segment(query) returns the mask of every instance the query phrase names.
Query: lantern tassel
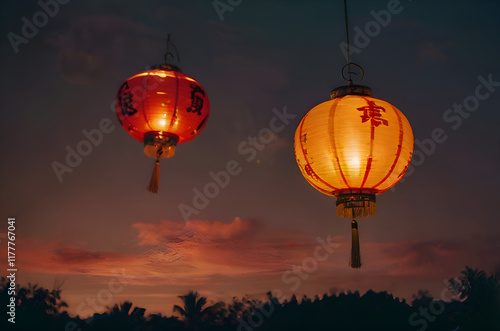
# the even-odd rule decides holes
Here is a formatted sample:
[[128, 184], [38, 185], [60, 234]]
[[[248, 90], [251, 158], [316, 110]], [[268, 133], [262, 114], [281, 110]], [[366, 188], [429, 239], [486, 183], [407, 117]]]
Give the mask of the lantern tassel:
[[159, 159], [157, 159], [155, 163], [151, 178], [147, 190], [152, 193], [156, 194], [158, 192], [159, 184], [159, 180], [160, 176], [159, 171]]
[[160, 159], [163, 153], [163, 149], [160, 145], [157, 150], [157, 156], [148, 188], [146, 189], [150, 192], [155, 194], [158, 192], [160, 175], [159, 170], [160, 172], [159, 167]]
[[358, 225], [356, 220], [352, 220], [352, 242], [351, 255], [350, 266], [353, 268], [361, 268], [361, 264], [360, 249], [359, 240]]

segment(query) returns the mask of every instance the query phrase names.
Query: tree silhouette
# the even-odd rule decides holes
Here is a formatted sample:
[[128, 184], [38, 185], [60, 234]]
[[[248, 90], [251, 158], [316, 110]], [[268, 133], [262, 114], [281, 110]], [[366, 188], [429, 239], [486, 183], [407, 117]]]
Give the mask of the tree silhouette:
[[412, 306], [417, 308], [420, 307], [428, 307], [433, 300], [433, 298], [429, 291], [425, 290], [419, 290], [417, 294], [412, 295], [413, 300], [411, 303]]
[[449, 280], [450, 288], [454, 290], [455, 292], [460, 294], [460, 299], [465, 299], [469, 297], [474, 300], [476, 296], [475, 292], [479, 289], [479, 284], [485, 280], [486, 276], [484, 272], [477, 269], [473, 269], [467, 266], [466, 265], [465, 270], [461, 271], [461, 275], [459, 277], [459, 281], [457, 281], [453, 278]]
[[[147, 315], [144, 308], [136, 307], [129, 301], [109, 307], [105, 313], [95, 315], [91, 318], [82, 319], [78, 316], [71, 316], [63, 310], [68, 306], [61, 298], [61, 283], [50, 290], [31, 283], [24, 287], [16, 286], [16, 324], [8, 323], [6, 318], [0, 319], [0, 330], [27, 330], [136, 331], [179, 331], [184, 330], [213, 331], [240, 330], [245, 331], [290, 330], [354, 330], [414, 331], [418, 329], [414, 323], [409, 324], [410, 315], [418, 314], [415, 320], [426, 319], [425, 331], [457, 330], [461, 331], [492, 330], [500, 330], [499, 316], [500, 306], [500, 277], [498, 273], [489, 275], [483, 271], [466, 266], [457, 279], [449, 279], [449, 288], [454, 290], [459, 300], [443, 301], [436, 301], [428, 291], [420, 290], [413, 298], [411, 305], [385, 291], [377, 292], [370, 290], [361, 295], [358, 291], [340, 292], [336, 290], [320, 295], [314, 295], [314, 299], [304, 295], [298, 300], [295, 294], [282, 303], [270, 292], [266, 293], [268, 299], [264, 301], [244, 297], [240, 299], [233, 297], [229, 303], [220, 302], [208, 306], [206, 297], [200, 296], [195, 290], [179, 296], [183, 304], [174, 306], [173, 312], [179, 314], [182, 319], [154, 314]], [[10, 301], [9, 284], [6, 278], [0, 280], [0, 299], [4, 302]], [[422, 312], [428, 312], [432, 314], [431, 318], [425, 317]]]
[[497, 273], [489, 276], [483, 271], [466, 266], [457, 280], [452, 278], [448, 281], [450, 289], [454, 291], [464, 300], [463, 304], [457, 309], [456, 320], [465, 330], [495, 329], [500, 331], [500, 275]]
[[[67, 303], [61, 299], [61, 289], [62, 283], [53, 285], [55, 287], [51, 290], [41, 287], [35, 284], [28, 283], [28, 287], [20, 287], [18, 283], [15, 288], [16, 320], [14, 327], [18, 330], [24, 330], [37, 329], [41, 325], [46, 325], [55, 328], [63, 323], [62, 321], [69, 319], [68, 313], [62, 311], [63, 308], [68, 307]], [[0, 294], [1, 302], [10, 302], [9, 285], [9, 281], [3, 276], [0, 282]], [[1, 325], [6, 325], [13, 326], [11, 323], [7, 322], [7, 318], [3, 317]]]
[[116, 304], [112, 307], [108, 307], [107, 312], [103, 314], [95, 314], [90, 323], [92, 330], [100, 331], [103, 330], [111, 330], [136, 331], [142, 330], [142, 327], [145, 323], [145, 309], [137, 307], [132, 308], [133, 304], [129, 301], [125, 301], [119, 305]]
[[38, 284], [31, 285], [29, 282], [27, 288], [20, 288], [18, 291], [17, 298], [18, 302], [24, 303], [22, 306], [23, 310], [30, 311], [33, 313], [37, 312], [39, 314], [50, 314], [55, 315], [64, 307], [68, 307], [67, 303], [61, 300], [60, 292], [61, 292], [60, 288], [49, 290], [42, 287], [38, 287]]
[[179, 330], [183, 329], [183, 323], [179, 321], [177, 317], [167, 317], [160, 314], [150, 314], [148, 317], [146, 322], [142, 330], [147, 331], [164, 331], [168, 330], [170, 331]]
[[223, 307], [224, 303], [218, 303], [214, 305], [206, 307], [207, 302], [207, 298], [201, 296], [195, 291], [189, 291], [186, 295], [177, 296], [183, 301], [183, 307], [174, 304], [173, 311], [182, 316], [188, 328], [192, 328], [194, 330], [199, 330], [199, 327], [204, 324], [214, 324], [214, 316], [216, 316], [218, 311]]

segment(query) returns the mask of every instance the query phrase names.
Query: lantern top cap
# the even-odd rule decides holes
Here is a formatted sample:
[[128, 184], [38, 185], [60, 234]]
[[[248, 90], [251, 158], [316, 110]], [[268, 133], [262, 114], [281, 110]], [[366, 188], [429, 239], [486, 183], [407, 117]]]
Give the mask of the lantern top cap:
[[168, 64], [160, 64], [156, 65], [153, 65], [152, 64], [151, 69], [156, 69], [168, 71], [172, 71], [181, 72], [181, 69], [178, 67], [174, 65]]
[[334, 89], [333, 89], [330, 94], [332, 100], [333, 99], [341, 97], [348, 95], [354, 95], [367, 96], [371, 97], [372, 95], [371, 89], [369, 87], [360, 85], [348, 85], [346, 86], [341, 86]]

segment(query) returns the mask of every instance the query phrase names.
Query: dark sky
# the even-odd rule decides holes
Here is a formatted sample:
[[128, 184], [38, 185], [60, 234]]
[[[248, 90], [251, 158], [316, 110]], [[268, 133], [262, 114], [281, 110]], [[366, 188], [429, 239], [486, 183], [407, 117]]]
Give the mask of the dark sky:
[[[268, 290], [311, 295], [332, 290], [384, 290], [408, 299], [420, 289], [429, 289], [437, 298], [444, 286], [443, 280], [456, 275], [467, 265], [490, 272], [500, 270], [500, 229], [498, 216], [500, 177], [500, 65], [500, 5], [498, 1], [401, 1], [387, 22], [378, 23], [373, 12], [379, 13], [395, 1], [349, 1], [351, 44], [357, 48], [351, 59], [366, 70], [362, 84], [370, 86], [375, 97], [389, 101], [405, 114], [412, 126], [417, 143], [410, 174], [392, 190], [377, 197], [377, 215], [359, 221], [363, 269], [349, 269], [350, 221], [336, 217], [334, 199], [315, 191], [302, 176], [293, 155], [293, 134], [302, 117], [314, 106], [329, 99], [330, 89], [344, 84], [339, 73], [346, 61], [339, 46], [345, 40], [343, 1], [243, 1], [220, 18], [211, 1], [70, 1], [55, 8], [46, 23], [37, 1], [2, 1], [1, 15], [1, 205], [3, 224], [0, 234], [5, 236], [7, 217], [16, 217], [18, 281], [51, 287], [54, 279], [65, 280], [62, 289], [71, 311], [86, 315], [105, 309], [102, 304], [90, 309], [84, 302], [105, 292], [117, 273], [127, 275], [125, 286], [113, 293], [107, 304], [127, 299], [151, 311], [170, 313], [177, 296], [192, 288], [215, 300], [247, 295], [259, 297]], [[154, 161], [143, 154], [141, 145], [122, 129], [113, 111], [116, 92], [126, 78], [162, 61], [169, 32], [180, 53], [182, 71], [201, 83], [210, 97], [211, 115], [206, 128], [194, 141], [178, 146], [175, 157], [162, 162], [159, 195], [145, 192]], [[186, 224], [178, 207], [182, 204], [193, 206], [194, 191], [214, 181], [209, 173], [222, 171], [233, 159], [242, 170]], [[112, 125], [82, 161], [59, 179], [53, 168], [54, 161], [65, 165], [68, 152], [88, 138], [83, 134], [111, 121]], [[253, 156], [238, 149], [284, 111], [296, 116]], [[23, 36], [23, 25], [35, 17], [42, 25], [14, 48], [8, 36]], [[328, 259], [311, 264], [317, 247], [329, 239]], [[441, 142], [431, 142], [434, 132], [441, 132]], [[1, 237], [1, 251], [6, 252], [6, 237]], [[371, 27], [365, 40], [360, 35]]]

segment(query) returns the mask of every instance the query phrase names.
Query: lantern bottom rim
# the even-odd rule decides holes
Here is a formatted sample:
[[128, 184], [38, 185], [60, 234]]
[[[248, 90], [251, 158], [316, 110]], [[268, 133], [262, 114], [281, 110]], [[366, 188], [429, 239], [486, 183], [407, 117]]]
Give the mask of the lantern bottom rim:
[[367, 217], [374, 215], [376, 212], [376, 198], [375, 194], [363, 193], [349, 193], [345, 194], [340, 194], [336, 195], [336, 212], [339, 217], [348, 218], [354, 218], [352, 219]]
[[144, 134], [143, 143], [144, 141], [144, 152], [148, 157], [160, 159], [163, 158], [169, 158], [175, 155], [175, 148], [179, 138], [177, 135], [168, 132], [160, 131], [151, 131]]

